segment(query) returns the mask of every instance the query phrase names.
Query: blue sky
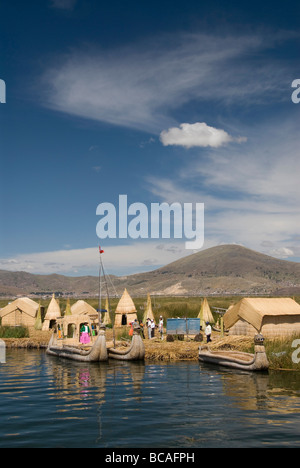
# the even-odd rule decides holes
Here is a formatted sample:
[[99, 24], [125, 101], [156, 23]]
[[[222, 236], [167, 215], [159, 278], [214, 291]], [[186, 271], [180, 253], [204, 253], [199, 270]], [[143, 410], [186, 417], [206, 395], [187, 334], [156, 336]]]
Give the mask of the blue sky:
[[105, 245], [105, 264], [111, 273], [126, 274], [153, 269], [192, 253], [186, 250], [184, 239], [99, 240], [96, 233], [98, 203], [110, 202], [117, 206], [119, 194], [127, 194], [129, 203], [140, 202], [148, 206], [154, 202], [205, 203], [205, 249], [219, 244], [236, 243], [270, 255], [295, 261], [300, 261], [299, 232], [299, 120], [300, 106], [291, 102], [293, 80], [299, 78], [300, 11], [299, 2], [226, 2], [216, 1], [105, 2], [93, 0], [49, 0], [24, 2], [11, 0], [1, 3], [0, 79], [5, 80], [7, 89], [6, 104], [0, 104], [0, 144], [1, 166], [0, 205], [0, 269], [22, 270], [34, 273], [97, 274], [98, 244]]

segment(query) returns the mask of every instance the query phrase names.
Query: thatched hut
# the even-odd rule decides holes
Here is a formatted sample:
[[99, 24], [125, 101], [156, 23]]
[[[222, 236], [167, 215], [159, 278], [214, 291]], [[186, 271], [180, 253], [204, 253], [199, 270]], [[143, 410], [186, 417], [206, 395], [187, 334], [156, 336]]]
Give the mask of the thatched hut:
[[71, 310], [72, 315], [97, 315], [97, 312], [95, 308], [94, 308], [84, 300], [79, 300], [74, 304], [72, 305]]
[[39, 304], [32, 300], [26, 297], [17, 299], [9, 304], [0, 311], [0, 315], [1, 321], [2, 326], [21, 326], [34, 327], [36, 320], [39, 308]]
[[52, 329], [56, 322], [57, 318], [61, 316], [61, 312], [60, 307], [55, 297], [54, 293], [53, 296], [48, 307], [44, 321], [42, 329], [42, 331], [47, 331], [51, 329]]
[[117, 306], [115, 313], [115, 325], [116, 327], [120, 326], [129, 325], [129, 323], [137, 319], [137, 313], [136, 308], [133, 301], [128, 292], [126, 288]]
[[215, 321], [210, 308], [207, 298], [204, 298], [203, 302], [202, 302], [200, 311], [197, 318], [200, 318], [200, 327], [201, 325], [204, 330], [206, 326], [206, 322], [208, 322], [211, 324], [215, 323]]
[[147, 304], [143, 317], [143, 323], [147, 323], [146, 322], [148, 318], [154, 321], [155, 323], [155, 320], [152, 308], [151, 298], [149, 293], [148, 292], [147, 299]]
[[264, 337], [271, 338], [286, 336], [290, 336], [294, 334], [300, 334], [300, 305], [291, 298], [244, 298], [237, 304], [229, 309], [224, 316], [224, 322], [225, 328], [229, 330], [229, 335], [242, 335], [253, 336], [260, 332]]

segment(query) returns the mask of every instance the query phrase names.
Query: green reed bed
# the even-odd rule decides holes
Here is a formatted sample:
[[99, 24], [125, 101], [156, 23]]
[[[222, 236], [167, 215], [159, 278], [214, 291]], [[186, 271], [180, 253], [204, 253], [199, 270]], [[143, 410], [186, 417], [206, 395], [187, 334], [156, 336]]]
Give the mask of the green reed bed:
[[[294, 335], [293, 337], [287, 338], [270, 339], [266, 339], [264, 344], [265, 344], [266, 353], [269, 361], [271, 370], [285, 370], [300, 371], [300, 336]], [[254, 343], [250, 349], [246, 349], [243, 351], [253, 353], [254, 351]]]
[[0, 327], [0, 338], [29, 338], [29, 331], [27, 327], [17, 326], [19, 327], [1, 326]]

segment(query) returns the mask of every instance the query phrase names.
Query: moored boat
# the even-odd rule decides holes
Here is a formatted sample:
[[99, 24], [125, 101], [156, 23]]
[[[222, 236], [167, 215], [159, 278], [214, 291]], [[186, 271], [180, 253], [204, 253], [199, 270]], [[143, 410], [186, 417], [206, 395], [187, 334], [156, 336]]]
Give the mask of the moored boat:
[[[90, 317], [85, 316], [83, 317], [69, 316], [67, 317], [58, 319], [55, 328], [48, 345], [47, 354], [77, 361], [86, 362], [99, 362], [108, 360], [108, 355], [106, 343], [105, 326], [101, 324], [98, 328]], [[84, 344], [80, 342], [82, 335], [80, 331], [83, 324], [87, 324], [88, 328], [91, 332], [89, 338], [89, 342]], [[71, 334], [65, 334], [65, 326], [68, 330], [72, 330]], [[79, 325], [79, 321], [84, 322]]]
[[199, 348], [199, 360], [200, 362], [223, 366], [235, 369], [250, 371], [267, 371], [269, 367], [269, 364], [264, 345], [264, 338], [261, 334], [254, 336], [255, 350], [254, 354], [236, 351], [221, 351], [223, 350], [212, 351], [208, 348]]
[[[130, 345], [124, 349], [116, 349], [115, 330], [113, 326], [113, 347], [107, 347], [105, 332], [106, 328], [102, 321], [102, 313], [109, 314], [110, 312], [108, 287], [101, 255], [105, 252], [99, 247], [100, 258], [99, 275], [99, 305], [98, 314], [94, 315], [90, 314], [80, 315], [67, 315], [57, 318], [53, 334], [49, 342], [47, 350], [48, 354], [78, 361], [89, 362], [106, 361], [110, 358], [118, 360], [135, 361], [140, 360], [144, 360], [145, 354], [145, 347], [140, 332], [140, 327], [138, 323], [134, 324], [132, 340]], [[101, 307], [101, 279], [103, 276], [107, 295], [108, 309], [103, 310]]]
[[131, 344], [130, 346], [122, 350], [114, 348], [108, 348], [108, 357], [112, 359], [121, 360], [133, 361], [140, 360], [144, 360], [145, 356], [145, 348], [144, 343], [141, 337], [139, 324], [134, 324], [133, 329], [133, 334]]

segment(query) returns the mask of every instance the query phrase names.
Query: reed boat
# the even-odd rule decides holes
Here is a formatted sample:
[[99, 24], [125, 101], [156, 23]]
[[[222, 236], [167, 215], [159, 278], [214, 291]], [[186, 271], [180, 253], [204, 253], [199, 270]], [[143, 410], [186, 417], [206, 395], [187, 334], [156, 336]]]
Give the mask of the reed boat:
[[254, 337], [255, 349], [254, 354], [236, 351], [220, 351], [222, 350], [212, 351], [208, 348], [199, 347], [199, 361], [205, 363], [228, 367], [230, 368], [248, 371], [267, 371], [269, 367], [269, 363], [267, 357], [264, 345], [264, 337], [260, 334]]
[[[106, 343], [105, 328], [101, 323], [99, 327], [97, 327], [95, 318], [94, 320], [89, 316], [66, 316], [58, 319], [52, 335], [49, 342], [46, 353], [50, 355], [82, 362], [100, 362], [108, 360], [108, 355]], [[90, 337], [90, 342], [87, 344], [80, 344], [80, 331], [81, 327], [84, 323], [88, 324], [89, 329], [94, 331], [93, 332]], [[71, 335], [65, 332], [68, 330], [72, 330]]]
[[122, 360], [131, 361], [144, 360], [145, 356], [145, 348], [144, 343], [141, 337], [139, 323], [133, 325], [133, 334], [131, 344], [129, 347], [122, 350], [114, 348], [108, 348], [108, 355], [109, 359]]

